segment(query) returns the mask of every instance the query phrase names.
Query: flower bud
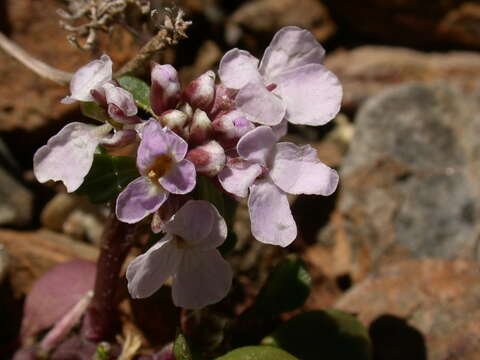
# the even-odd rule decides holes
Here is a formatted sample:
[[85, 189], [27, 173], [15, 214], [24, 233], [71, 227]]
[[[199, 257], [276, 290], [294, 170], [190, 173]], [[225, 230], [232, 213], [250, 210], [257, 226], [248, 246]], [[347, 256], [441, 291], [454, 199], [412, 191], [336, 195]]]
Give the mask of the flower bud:
[[205, 112], [199, 109], [196, 109], [194, 114], [192, 120], [189, 131], [189, 142], [192, 144], [199, 144], [203, 143], [210, 138], [213, 132], [212, 124], [210, 120]]
[[184, 99], [194, 107], [199, 108], [203, 110], [208, 110], [211, 106], [214, 99], [215, 93], [215, 73], [212, 71], [208, 71], [203, 74], [191, 82], [184, 90], [183, 95]]
[[225, 166], [226, 158], [225, 152], [222, 146], [218, 142], [214, 141], [211, 141], [203, 145], [197, 147], [193, 149], [188, 152], [186, 158], [194, 164], [197, 172], [203, 174], [210, 176], [214, 176], [218, 174], [223, 168]]
[[220, 84], [215, 87], [215, 96], [213, 104], [211, 109], [209, 113], [212, 116], [216, 116], [223, 112], [229, 112], [235, 108], [235, 97], [237, 90], [226, 88], [224, 85]]
[[179, 110], [168, 110], [161, 114], [159, 119], [161, 124], [182, 136], [184, 133], [184, 128], [188, 120], [188, 115], [183, 112]]
[[161, 65], [154, 63], [151, 73], [151, 88], [150, 99], [153, 112], [158, 115], [167, 110], [175, 108], [176, 105], [180, 98], [180, 84], [177, 72], [171, 65]]
[[215, 119], [212, 124], [216, 138], [220, 141], [223, 146], [228, 147], [234, 146], [238, 140], [238, 139], [251, 130], [253, 130], [255, 126], [239, 111], [234, 110], [224, 114], [222, 114]]
[[193, 110], [189, 103], [183, 103], [178, 107], [178, 111], [179, 110], [185, 113], [188, 117], [188, 118], [192, 118], [193, 114]]

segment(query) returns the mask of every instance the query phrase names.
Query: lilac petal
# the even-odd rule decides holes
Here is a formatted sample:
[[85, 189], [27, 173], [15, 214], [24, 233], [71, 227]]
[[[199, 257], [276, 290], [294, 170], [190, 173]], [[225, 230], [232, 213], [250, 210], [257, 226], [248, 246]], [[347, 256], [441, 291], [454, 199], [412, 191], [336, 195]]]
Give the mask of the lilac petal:
[[188, 145], [184, 140], [169, 129], [163, 127], [154, 119], [150, 119], [143, 128], [142, 135], [142, 140], [140, 143], [137, 154], [137, 165], [141, 173], [144, 174], [149, 168], [158, 156], [165, 154], [171, 156], [173, 160], [178, 161], [182, 160], [185, 156], [188, 149]]
[[236, 104], [238, 109], [243, 112], [250, 121], [257, 123], [271, 126], [279, 124], [284, 117], [286, 112], [286, 106], [280, 98], [270, 91], [261, 83], [254, 83], [252, 82], [240, 89], [235, 99]]
[[108, 104], [107, 111], [110, 118], [119, 123], [124, 124], [136, 124], [141, 122], [141, 119], [137, 116], [135, 115], [131, 116], [127, 116], [120, 108], [113, 104]]
[[171, 221], [165, 224], [165, 228], [167, 232], [180, 236], [186, 243], [186, 247], [191, 248], [196, 248], [205, 250], [214, 249], [223, 243], [227, 235], [227, 227], [223, 218], [212, 204], [203, 200], [190, 200], [175, 214]]
[[95, 60], [82, 67], [74, 74], [70, 84], [70, 88], [71, 96], [62, 99], [62, 103], [71, 103], [75, 101], [95, 101], [90, 92], [106, 82], [111, 80], [112, 76], [112, 61], [107, 55], [103, 55], [99, 60]]
[[177, 247], [171, 235], [167, 235], [154, 245], [145, 253], [135, 258], [129, 265], [127, 269], [126, 275], [128, 282], [128, 288], [130, 295], [134, 298], [142, 298], [150, 296], [162, 286], [168, 278], [176, 272], [181, 261], [183, 251]]
[[287, 119], [284, 118], [280, 123], [276, 125], [271, 127], [273, 132], [278, 140], [279, 140], [287, 134], [288, 130], [288, 123]]
[[227, 52], [220, 61], [218, 72], [222, 82], [226, 87], [234, 89], [240, 89], [250, 82], [257, 83], [264, 83], [258, 70], [258, 66], [259, 60], [253, 56], [247, 51], [235, 48]]
[[132, 224], [137, 222], [156, 211], [165, 201], [169, 195], [159, 186], [154, 185], [150, 180], [144, 177], [140, 177], [131, 182], [127, 186], [118, 196], [116, 204], [116, 214], [118, 219], [123, 222]]
[[[102, 130], [103, 128], [76, 122], [67, 125], [62, 129], [35, 153], [33, 161], [34, 173], [38, 181], [42, 183], [49, 180], [62, 181], [65, 185], [68, 192], [72, 192], [78, 189], [83, 182], [84, 178], [88, 173], [91, 167], [95, 150], [102, 138], [107, 133], [101, 133], [96, 130]], [[107, 127], [104, 129], [110, 131], [112, 127]]]
[[112, 148], [116, 148], [125, 146], [132, 143], [136, 140], [136, 136], [137, 134], [135, 130], [128, 129], [130, 130], [121, 130], [115, 131], [113, 135], [101, 139], [100, 144], [105, 147]]
[[152, 108], [155, 114], [159, 115], [166, 110], [175, 108], [176, 105], [180, 98], [180, 83], [178, 78], [178, 74], [174, 67], [168, 64], [164, 65], [154, 64], [151, 73], [151, 91], [150, 96]]
[[268, 180], [256, 181], [250, 188], [250, 195], [248, 200], [248, 204], [251, 224], [252, 235], [261, 242], [285, 247], [295, 240], [297, 233], [297, 228], [291, 212], [286, 194], [272, 182]]
[[174, 305], [189, 309], [198, 309], [217, 302], [224, 298], [230, 289], [233, 275], [230, 265], [223, 259], [218, 250], [214, 249], [203, 251], [196, 251], [193, 249], [187, 249], [184, 253], [182, 261], [173, 279], [172, 294]]
[[184, 159], [177, 163], [175, 165], [170, 171], [166, 173], [163, 177], [159, 178], [159, 182], [168, 192], [176, 194], [186, 194], [192, 191], [196, 184], [196, 175], [195, 166], [188, 160]]
[[343, 91], [340, 82], [336, 76], [322, 65], [316, 64], [310, 64], [282, 74], [274, 79], [278, 87], [273, 91], [281, 97], [287, 109], [286, 118], [291, 123], [318, 126], [326, 123], [333, 119], [340, 110]]
[[256, 178], [262, 174], [262, 167], [258, 164], [249, 162], [239, 158], [235, 158], [229, 160], [223, 170], [218, 175], [219, 182], [226, 191], [240, 197], [246, 197], [248, 194], [248, 189], [254, 182]]
[[308, 145], [302, 146], [298, 146], [292, 143], [280, 143], [276, 145], [276, 152], [273, 165], [270, 171], [270, 176], [275, 184], [285, 192], [293, 194], [302, 194], [331, 195], [337, 187], [339, 178], [337, 172], [318, 160], [316, 150]]
[[260, 126], [246, 134], [240, 139], [237, 145], [237, 151], [240, 156], [245, 159], [266, 166], [270, 163], [273, 157], [273, 150], [277, 140], [271, 128], [267, 126]]
[[102, 86], [105, 91], [106, 100], [108, 104], [112, 104], [119, 108], [125, 115], [129, 117], [137, 114], [138, 110], [133, 97], [131, 93], [120, 87], [116, 86], [111, 83], [106, 83]]
[[260, 65], [259, 71], [265, 78], [268, 84], [272, 78], [280, 74], [304, 65], [311, 64], [321, 64], [324, 58], [325, 52], [324, 48], [318, 43], [311, 32], [294, 26], [289, 26], [281, 29], [276, 33], [267, 49], [266, 49]]

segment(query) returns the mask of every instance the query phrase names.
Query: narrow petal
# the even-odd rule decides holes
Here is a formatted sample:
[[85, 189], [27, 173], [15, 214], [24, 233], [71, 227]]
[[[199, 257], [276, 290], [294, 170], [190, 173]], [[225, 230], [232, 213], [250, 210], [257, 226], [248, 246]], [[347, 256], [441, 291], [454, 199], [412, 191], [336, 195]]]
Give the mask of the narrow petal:
[[170, 276], [176, 272], [183, 256], [183, 251], [176, 247], [172, 239], [171, 235], [166, 235], [162, 240], [153, 245], [147, 252], [135, 258], [129, 265], [127, 269], [126, 275], [128, 282], [128, 288], [129, 292], [133, 298], [144, 298], [150, 296], [160, 288]]
[[67, 125], [62, 129], [35, 153], [33, 161], [34, 173], [38, 181], [42, 183], [49, 180], [62, 181], [65, 185], [68, 192], [72, 192], [78, 189], [92, 166], [94, 153], [97, 146], [104, 134], [99, 134], [95, 131], [98, 127], [77, 122], [74, 122]]
[[274, 79], [278, 87], [273, 91], [281, 97], [287, 109], [286, 118], [290, 123], [316, 126], [325, 124], [334, 118], [340, 109], [343, 91], [340, 82], [336, 76], [322, 65], [316, 64], [310, 64], [282, 74]]
[[240, 197], [246, 197], [248, 194], [248, 189], [254, 182], [256, 178], [262, 174], [262, 167], [258, 164], [246, 161], [240, 158], [235, 158], [229, 160], [223, 170], [219, 173], [218, 178], [220, 183], [225, 190], [226, 191]]
[[235, 48], [227, 52], [220, 61], [218, 73], [222, 82], [226, 87], [234, 89], [240, 89], [248, 83], [250, 82], [259, 83], [264, 83], [258, 71], [258, 66], [259, 60], [253, 56], [247, 51]]
[[275, 158], [270, 173], [272, 180], [279, 188], [288, 193], [295, 194], [302, 194], [331, 195], [335, 190], [338, 184], [339, 178], [337, 172], [318, 160], [316, 150], [309, 145], [302, 146], [298, 146], [292, 143], [280, 143], [276, 145]]
[[286, 106], [280, 98], [266, 88], [263, 83], [248, 83], [247, 85], [240, 89], [235, 99], [236, 104], [238, 109], [244, 113], [248, 120], [257, 123], [272, 126], [279, 124], [284, 117], [286, 112]]
[[285, 247], [295, 240], [297, 233], [297, 228], [290, 209], [286, 193], [285, 193], [269, 180], [256, 181], [250, 188], [250, 194], [248, 202], [252, 234], [258, 241], [265, 243]]
[[265, 78], [268, 83], [274, 77], [280, 74], [304, 65], [311, 64], [321, 64], [324, 58], [325, 52], [324, 48], [318, 43], [311, 32], [294, 26], [288, 26], [281, 29], [276, 33], [267, 49], [266, 49], [260, 65], [260, 72]]
[[227, 227], [223, 218], [215, 207], [207, 201], [201, 200], [190, 200], [175, 214], [171, 221], [165, 224], [165, 228], [167, 232], [177, 235], [184, 239], [188, 248], [194, 247], [205, 250], [214, 249], [223, 243], [227, 235]]
[[105, 91], [106, 100], [108, 104], [113, 104], [123, 111], [126, 116], [131, 116], [136, 115], [138, 110], [134, 100], [132, 94], [124, 89], [111, 83], [106, 83], [102, 86]]
[[112, 61], [108, 56], [104, 55], [99, 60], [95, 60], [80, 68], [74, 75], [70, 83], [70, 89], [71, 95], [62, 101], [64, 103], [70, 103], [76, 100], [79, 101], [95, 101], [91, 94], [91, 90], [92, 90], [111, 80], [112, 76]]
[[156, 211], [165, 201], [168, 197], [168, 193], [164, 191], [161, 187], [154, 185], [151, 181], [144, 177], [140, 177], [130, 182], [127, 186], [118, 196], [116, 204], [116, 213], [117, 217], [120, 221], [132, 224], [137, 222]]
[[217, 303], [226, 296], [231, 286], [232, 280], [232, 271], [230, 266], [222, 257], [216, 249], [201, 251], [191, 249], [187, 249], [184, 253], [181, 263], [173, 279], [172, 294], [174, 305], [189, 309], [199, 309], [211, 304]]
[[188, 160], [184, 159], [176, 164], [172, 169], [159, 179], [159, 182], [168, 192], [176, 194], [186, 194], [192, 191], [196, 184], [196, 175], [195, 166]]
[[264, 166], [268, 166], [273, 158], [274, 145], [276, 144], [276, 138], [271, 128], [267, 126], [260, 126], [246, 134], [240, 139], [237, 145], [237, 152], [242, 158], [260, 164]]

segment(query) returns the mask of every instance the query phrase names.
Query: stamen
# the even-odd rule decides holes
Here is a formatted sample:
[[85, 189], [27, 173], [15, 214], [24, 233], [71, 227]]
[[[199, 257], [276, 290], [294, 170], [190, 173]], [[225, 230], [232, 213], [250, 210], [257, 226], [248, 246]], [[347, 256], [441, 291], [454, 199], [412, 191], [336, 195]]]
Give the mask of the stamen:
[[151, 166], [146, 171], [147, 175], [154, 183], [158, 182], [158, 179], [162, 177], [172, 168], [173, 164], [173, 159], [169, 156], [171, 155], [164, 154], [157, 156]]

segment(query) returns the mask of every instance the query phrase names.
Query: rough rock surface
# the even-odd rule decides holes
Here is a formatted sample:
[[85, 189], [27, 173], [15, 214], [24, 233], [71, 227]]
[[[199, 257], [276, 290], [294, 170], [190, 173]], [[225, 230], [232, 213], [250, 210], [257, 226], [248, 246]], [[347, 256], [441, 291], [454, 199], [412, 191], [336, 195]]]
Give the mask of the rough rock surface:
[[348, 153], [340, 170], [341, 188], [336, 212], [326, 230], [321, 233], [318, 246], [328, 250], [333, 256], [337, 274], [347, 273], [357, 280], [382, 263], [409, 257], [425, 257], [478, 259], [479, 232], [478, 199], [480, 191], [480, 146], [477, 135], [480, 127], [480, 117], [477, 104], [478, 100], [465, 98], [459, 91], [445, 84], [428, 86], [420, 84], [396, 87], [373, 98], [361, 108], [356, 118], [356, 131]]
[[411, 82], [418, 82], [428, 84], [441, 80], [446, 81], [459, 87], [465, 94], [469, 94], [479, 89], [478, 77], [480, 76], [480, 54], [475, 52], [428, 53], [400, 47], [380, 46], [362, 46], [351, 50], [338, 50], [327, 56], [325, 63], [339, 78], [344, 88], [343, 109], [354, 110], [364, 101], [370, 97], [380, 93], [386, 89], [401, 84]]
[[480, 283], [478, 279], [480, 268], [478, 263], [466, 260], [411, 259], [383, 267], [350, 290], [336, 303], [335, 307], [345, 311], [357, 314], [360, 320], [369, 327], [376, 359], [425, 359], [434, 360], [456, 359], [469, 360], [477, 359], [480, 352], [480, 343], [478, 339], [480, 332]]
[[437, 46], [448, 45], [480, 48], [480, 38], [478, 34], [480, 30], [480, 6], [477, 1], [465, 0], [430, 1], [416, 0], [401, 0], [391, 1], [367, 0], [356, 4], [348, 0], [324, 0], [335, 20], [346, 33], [352, 32], [369, 36], [384, 41], [388, 41], [392, 43], [421, 46]]
[[241, 34], [241, 29], [258, 34], [264, 34], [269, 38], [278, 30], [284, 26], [296, 25], [311, 30], [319, 41], [325, 41], [336, 31], [336, 27], [330, 17], [328, 10], [320, 1], [312, 0], [254, 0], [246, 3], [234, 12], [227, 22], [227, 41], [234, 44]]

